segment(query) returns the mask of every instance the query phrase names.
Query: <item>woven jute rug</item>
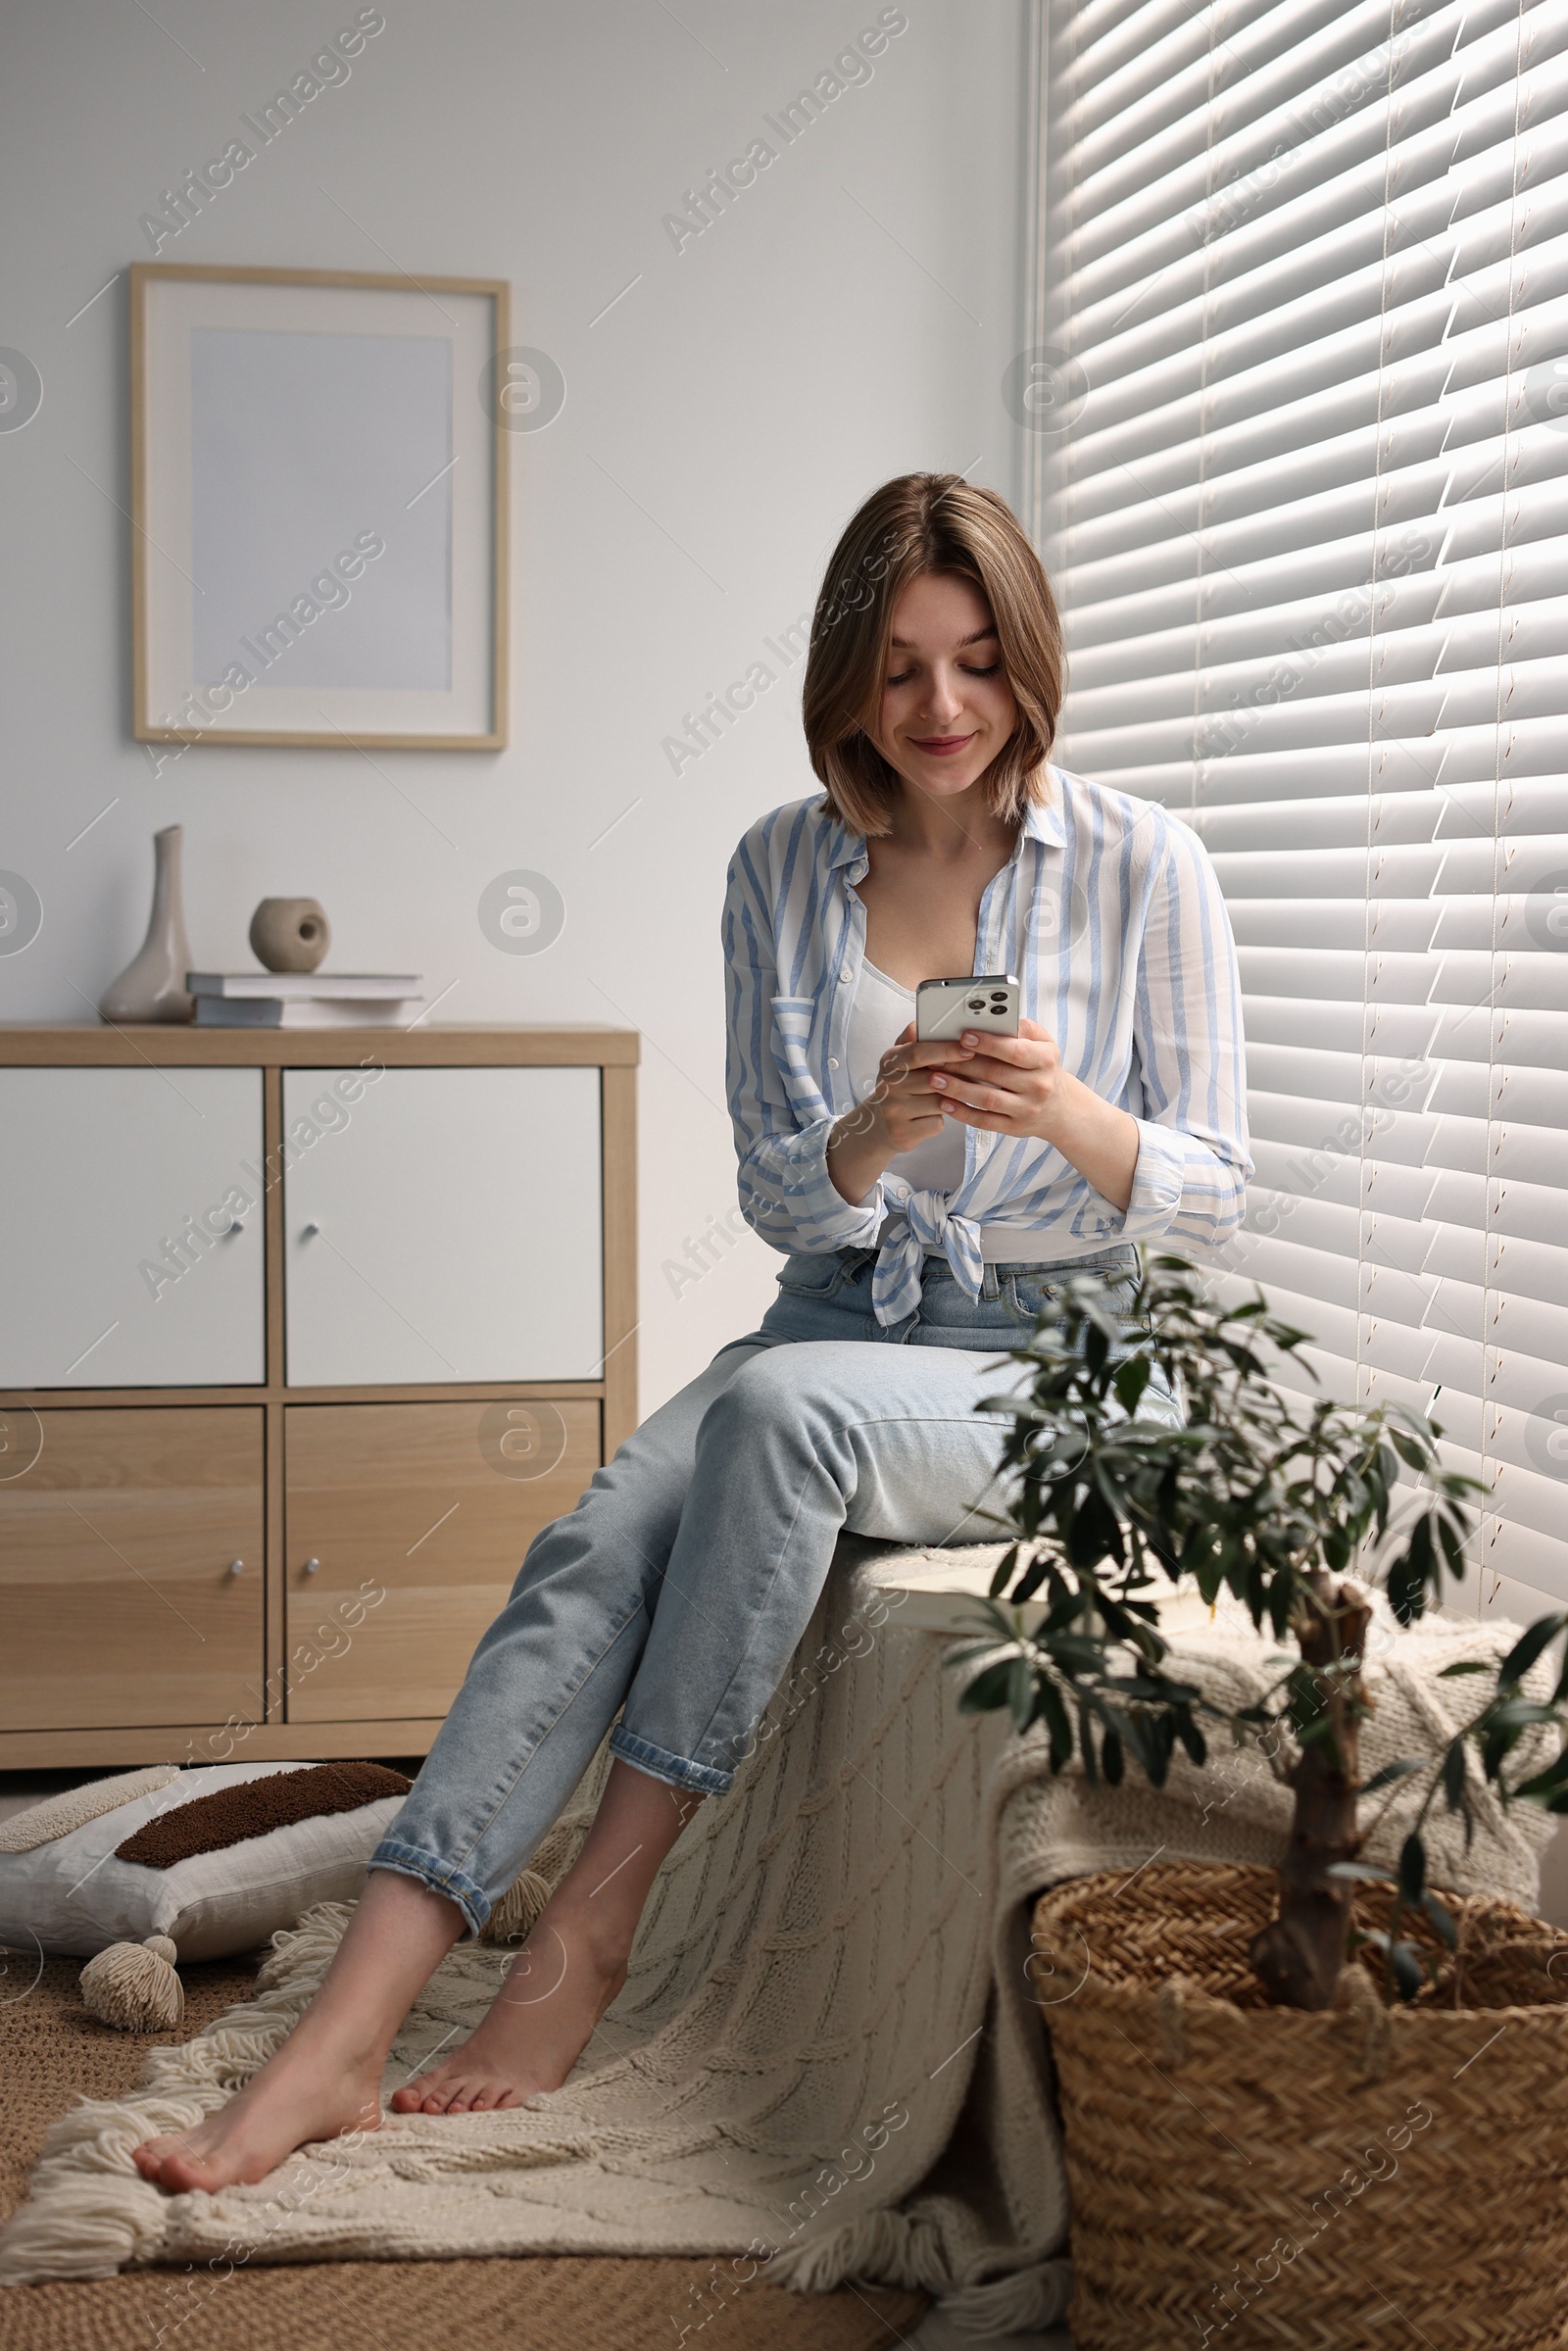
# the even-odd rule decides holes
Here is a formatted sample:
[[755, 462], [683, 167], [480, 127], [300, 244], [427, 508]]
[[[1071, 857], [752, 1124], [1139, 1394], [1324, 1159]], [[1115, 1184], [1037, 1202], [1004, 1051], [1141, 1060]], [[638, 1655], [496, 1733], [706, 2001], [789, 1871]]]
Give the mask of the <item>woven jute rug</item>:
[[[461, 2341], [504, 2345], [511, 2351], [671, 2351], [683, 2339], [692, 2351], [875, 2351], [909, 2334], [928, 2305], [923, 2292], [865, 2285], [805, 2296], [760, 2279], [740, 2284], [729, 2262], [710, 2259], [524, 2256], [428, 2261], [331, 2262], [239, 2270], [222, 2263], [138, 2271], [106, 2279], [23, 2286], [0, 2293], [0, 2347], [7, 2351], [420, 2351]], [[184, 1968], [187, 2013], [177, 2033], [140, 2035], [116, 2032], [88, 2016], [78, 1992], [79, 1962], [48, 1960], [37, 1978], [15, 1959], [0, 1985], [0, 2213], [20, 2202], [47, 2127], [83, 2095], [110, 2099], [136, 2088], [148, 2048], [189, 2038], [252, 1991], [253, 1966], [228, 1962]]]

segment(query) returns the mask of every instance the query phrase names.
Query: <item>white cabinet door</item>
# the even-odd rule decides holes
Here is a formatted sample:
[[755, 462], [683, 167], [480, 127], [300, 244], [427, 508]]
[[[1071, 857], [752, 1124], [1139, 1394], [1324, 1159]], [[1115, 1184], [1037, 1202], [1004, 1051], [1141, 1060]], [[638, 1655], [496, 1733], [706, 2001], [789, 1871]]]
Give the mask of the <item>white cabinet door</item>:
[[603, 1347], [600, 1085], [598, 1068], [486, 1068], [285, 1071], [284, 1086], [287, 1378], [295, 1386], [600, 1378]]
[[0, 1387], [32, 1388], [260, 1384], [265, 1376], [261, 1071], [237, 1068], [0, 1068]]

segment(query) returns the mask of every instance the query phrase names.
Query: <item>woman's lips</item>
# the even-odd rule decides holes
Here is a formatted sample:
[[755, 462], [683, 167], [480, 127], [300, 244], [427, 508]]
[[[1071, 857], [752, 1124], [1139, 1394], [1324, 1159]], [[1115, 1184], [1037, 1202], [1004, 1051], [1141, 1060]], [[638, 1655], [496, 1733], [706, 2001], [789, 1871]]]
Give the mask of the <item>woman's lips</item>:
[[944, 736], [921, 739], [910, 739], [914, 748], [925, 755], [940, 757], [951, 756], [966, 748], [975, 738], [971, 733], [966, 735]]

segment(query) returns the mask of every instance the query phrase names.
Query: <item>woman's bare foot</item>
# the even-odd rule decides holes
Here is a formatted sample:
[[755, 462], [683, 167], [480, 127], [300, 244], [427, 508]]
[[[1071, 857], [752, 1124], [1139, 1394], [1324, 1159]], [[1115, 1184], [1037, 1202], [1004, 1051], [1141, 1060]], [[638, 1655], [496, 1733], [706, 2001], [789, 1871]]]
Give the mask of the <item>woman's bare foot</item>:
[[297, 2147], [380, 2125], [379, 2086], [387, 2053], [411, 2001], [461, 1934], [465, 1920], [457, 1906], [406, 1876], [374, 1869], [319, 1990], [293, 2031], [264, 2067], [228, 2103], [186, 2133], [150, 2139], [132, 2152], [142, 2177], [175, 2194], [260, 2180]]
[[[146, 2141], [132, 2156], [141, 2176], [174, 2193], [262, 2180], [295, 2148], [379, 2125], [379, 2082], [396, 2033], [418, 1991], [463, 1933], [464, 1915], [455, 1903], [394, 1869], [374, 1868], [320, 1988], [286, 2042], [229, 2103], [187, 2133]], [[701, 1799], [615, 1759], [584, 1848], [550, 1902], [478, 2031], [456, 2052], [393, 2095], [397, 2111], [438, 2114], [514, 2105], [538, 2091], [560, 2086], [622, 1984], [637, 1925], [655, 1875]]]
[[214, 2192], [232, 2183], [259, 2181], [299, 2146], [380, 2126], [379, 2068], [375, 2061], [351, 2067], [313, 2043], [318, 2035], [294, 2035], [225, 2106], [183, 2134], [151, 2139], [134, 2150], [132, 2159], [143, 2178], [176, 2194], [196, 2189]]
[[393, 2094], [392, 2107], [400, 2113], [451, 2114], [516, 2106], [537, 2092], [562, 2086], [595, 2027], [623, 1985], [634, 1921], [598, 1913], [564, 1884], [544, 1911], [514, 1962], [485, 2019], [469, 2038]]

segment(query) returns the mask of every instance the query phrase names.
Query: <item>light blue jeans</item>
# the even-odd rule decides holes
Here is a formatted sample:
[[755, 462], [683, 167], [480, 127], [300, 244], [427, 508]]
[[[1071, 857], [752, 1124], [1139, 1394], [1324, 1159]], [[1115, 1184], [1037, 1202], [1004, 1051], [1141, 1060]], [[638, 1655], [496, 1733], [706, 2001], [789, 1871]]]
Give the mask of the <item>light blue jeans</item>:
[[670, 1785], [716, 1795], [727, 1789], [814, 1610], [842, 1529], [922, 1545], [997, 1541], [1004, 1496], [997, 1471], [1009, 1417], [974, 1408], [1016, 1386], [1024, 1368], [998, 1359], [1028, 1333], [1048, 1289], [1072, 1270], [1129, 1283], [1137, 1255], [1128, 1245], [1060, 1267], [992, 1266], [972, 1302], [940, 1257], [927, 1259], [917, 1313], [884, 1329], [871, 1312], [871, 1250], [790, 1256], [760, 1330], [724, 1347], [708, 1369], [650, 1417], [595, 1476], [576, 1507], [534, 1538], [507, 1604], [481, 1639], [463, 1686], [409, 1796], [369, 1864], [413, 1876], [458, 1904], [475, 1935], [565, 1805], [608, 1730], [613, 1754]]

